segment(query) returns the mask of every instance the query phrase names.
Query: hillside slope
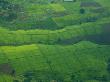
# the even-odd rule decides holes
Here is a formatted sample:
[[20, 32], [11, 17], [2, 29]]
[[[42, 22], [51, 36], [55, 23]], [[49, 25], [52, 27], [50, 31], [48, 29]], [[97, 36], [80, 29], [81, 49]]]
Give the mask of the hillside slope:
[[59, 0], [0, 0], [0, 82], [110, 82], [110, 4], [109, 6], [110, 0], [75, 0], [71, 2]]

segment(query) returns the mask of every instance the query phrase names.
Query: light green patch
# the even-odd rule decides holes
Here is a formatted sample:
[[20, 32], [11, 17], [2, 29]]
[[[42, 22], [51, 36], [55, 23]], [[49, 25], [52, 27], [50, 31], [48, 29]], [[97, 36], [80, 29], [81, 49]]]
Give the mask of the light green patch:
[[55, 12], [61, 12], [65, 11], [65, 8], [60, 4], [50, 4], [50, 5]]
[[13, 80], [12, 76], [6, 75], [2, 74], [4, 75], [0, 75], [0, 82], [13, 82]]

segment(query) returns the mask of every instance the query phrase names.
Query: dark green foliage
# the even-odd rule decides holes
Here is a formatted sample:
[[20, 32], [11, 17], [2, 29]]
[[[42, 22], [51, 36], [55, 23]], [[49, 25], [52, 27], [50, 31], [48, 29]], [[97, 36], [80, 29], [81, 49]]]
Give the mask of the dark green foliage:
[[107, 70], [110, 75], [110, 57], [107, 62]]
[[87, 20], [85, 21], [90, 22], [94, 22], [98, 19], [95, 17], [91, 18], [87, 18]]
[[20, 82], [17, 80], [13, 80], [13, 82]]
[[81, 8], [80, 10], [80, 14], [84, 14], [85, 13], [85, 9]]
[[18, 5], [13, 4], [5, 0], [1, 0], [0, 3], [0, 18], [3, 20], [8, 21], [12, 21], [12, 20], [17, 18], [17, 11]]
[[75, 3], [77, 0], [74, 0]]
[[58, 81], [63, 82], [63, 76], [57, 72], [46, 71], [42, 70], [44, 71], [29, 71], [23, 74], [23, 75], [26, 79], [25, 78], [24, 82], [29, 82], [33, 79], [35, 79], [37, 81], [43, 81], [47, 82], [53, 80], [54, 80]]
[[23, 75], [25, 78], [31, 78], [36, 75], [35, 74], [35, 73], [31, 71], [27, 72]]
[[77, 80], [76, 75], [72, 74], [70, 77], [72, 82], [78, 82], [78, 78]]
[[2, 20], [3, 19], [7, 21], [12, 21], [12, 20], [17, 18], [17, 14], [13, 12], [9, 13], [11, 12], [7, 13], [7, 15], [2, 16]]
[[[97, 5], [90, 0], [75, 0], [71, 1], [53, 0], [0, 0], [0, 56], [0, 82], [4, 82], [5, 78], [7, 80], [5, 82], [62, 82], [110, 82], [110, 46], [107, 44], [110, 44], [110, 26], [109, 22], [110, 18], [110, 8], [107, 0], [93, 0], [101, 5]], [[101, 7], [102, 4], [104, 11], [99, 9], [99, 13], [91, 12], [92, 9], [97, 11], [97, 6]], [[107, 58], [109, 60], [106, 62]], [[84, 2], [84, 4], [81, 3]], [[82, 6], [79, 5], [82, 4]]]
[[4, 0], [0, 0], [0, 8], [2, 9], [6, 9], [4, 10], [8, 9], [6, 10], [11, 9], [11, 7], [10, 3]]
[[31, 79], [24, 79], [24, 81], [22, 82], [31, 82]]
[[105, 82], [109, 81], [108, 80], [108, 76], [107, 75], [103, 75], [100, 81]]
[[11, 75], [14, 76], [16, 72], [17, 71], [13, 70], [12, 71]]

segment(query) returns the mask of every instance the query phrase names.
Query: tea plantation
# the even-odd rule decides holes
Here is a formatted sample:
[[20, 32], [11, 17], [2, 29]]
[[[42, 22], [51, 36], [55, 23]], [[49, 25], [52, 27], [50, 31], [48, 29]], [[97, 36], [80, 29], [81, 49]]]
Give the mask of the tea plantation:
[[110, 82], [110, 4], [110, 0], [0, 0], [0, 82]]

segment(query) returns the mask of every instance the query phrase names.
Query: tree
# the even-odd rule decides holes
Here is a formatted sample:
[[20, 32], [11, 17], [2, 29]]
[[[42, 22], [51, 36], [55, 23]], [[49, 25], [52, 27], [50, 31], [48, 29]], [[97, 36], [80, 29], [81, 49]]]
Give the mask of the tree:
[[78, 0], [73, 0], [75, 2]]
[[[17, 18], [17, 8], [15, 7], [19, 7], [18, 6], [9, 2], [5, 0], [0, 0], [0, 18], [3, 20], [8, 21], [12, 21], [12, 20]], [[16, 9], [15, 10], [15, 8], [16, 8]]]
[[85, 9], [81, 8], [80, 10], [80, 14], [84, 14], [85, 13]]

